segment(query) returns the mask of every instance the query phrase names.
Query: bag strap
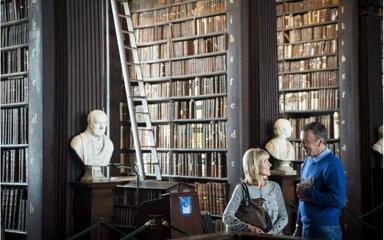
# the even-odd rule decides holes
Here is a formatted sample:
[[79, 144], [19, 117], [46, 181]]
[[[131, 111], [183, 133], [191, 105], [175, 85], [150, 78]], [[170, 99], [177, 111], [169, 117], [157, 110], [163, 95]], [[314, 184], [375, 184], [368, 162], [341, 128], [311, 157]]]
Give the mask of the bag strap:
[[250, 203], [250, 198], [248, 188], [245, 182], [241, 182], [240, 184], [242, 188], [242, 190], [244, 197], [245, 206], [248, 207]]

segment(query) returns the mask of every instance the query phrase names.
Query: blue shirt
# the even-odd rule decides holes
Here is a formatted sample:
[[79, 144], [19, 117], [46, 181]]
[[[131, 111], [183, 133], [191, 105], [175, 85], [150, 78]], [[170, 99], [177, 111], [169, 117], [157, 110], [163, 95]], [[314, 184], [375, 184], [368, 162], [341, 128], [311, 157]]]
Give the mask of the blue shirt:
[[316, 157], [307, 157], [304, 161], [301, 171], [301, 178], [311, 182], [312, 186], [305, 190], [305, 200], [299, 199], [298, 218], [298, 224], [322, 226], [331, 226], [340, 224], [339, 218], [341, 214], [341, 210], [344, 206], [346, 190], [346, 181], [343, 167], [341, 161], [327, 148]]

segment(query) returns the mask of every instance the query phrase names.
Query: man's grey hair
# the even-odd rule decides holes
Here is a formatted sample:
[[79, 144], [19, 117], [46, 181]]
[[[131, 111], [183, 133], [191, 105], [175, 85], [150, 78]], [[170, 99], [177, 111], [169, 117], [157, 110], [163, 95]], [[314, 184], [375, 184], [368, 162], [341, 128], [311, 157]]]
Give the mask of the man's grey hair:
[[324, 142], [324, 144], [327, 142], [328, 138], [328, 132], [326, 128], [322, 123], [318, 122], [312, 122], [303, 126], [301, 129], [303, 132], [311, 130], [313, 133], [316, 139], [316, 140], [322, 138]]

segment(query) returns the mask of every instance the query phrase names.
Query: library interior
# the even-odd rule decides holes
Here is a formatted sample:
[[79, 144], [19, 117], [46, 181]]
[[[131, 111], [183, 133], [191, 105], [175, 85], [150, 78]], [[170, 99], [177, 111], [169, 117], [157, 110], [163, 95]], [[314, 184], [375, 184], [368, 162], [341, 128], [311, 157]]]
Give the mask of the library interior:
[[[1, 10], [0, 160], [1, 239], [56, 240], [97, 239], [304, 239], [317, 238], [307, 228], [338, 226], [341, 232], [337, 239], [383, 239], [383, 2], [379, 0], [1, 0]], [[259, 206], [263, 219], [272, 221], [272, 228], [262, 228], [241, 219], [238, 213], [261, 198]], [[327, 161], [328, 165], [315, 174], [313, 169]], [[248, 195], [241, 191], [241, 182], [246, 182]], [[332, 216], [333, 224], [327, 223], [327, 217]], [[306, 141], [313, 135], [313, 142]]]

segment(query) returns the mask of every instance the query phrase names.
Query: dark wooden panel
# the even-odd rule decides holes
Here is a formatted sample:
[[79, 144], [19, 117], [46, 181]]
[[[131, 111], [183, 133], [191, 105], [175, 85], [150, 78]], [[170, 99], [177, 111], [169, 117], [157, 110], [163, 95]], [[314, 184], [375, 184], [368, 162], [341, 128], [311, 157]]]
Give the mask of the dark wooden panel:
[[100, 109], [106, 111], [106, 102], [105, 88], [106, 90], [104, 55], [104, 20], [103, 15], [105, 1], [83, 0], [70, 0], [68, 1], [59, 1], [57, 11], [58, 26], [57, 57], [57, 107], [56, 111], [58, 130], [58, 163], [59, 167], [58, 186], [57, 190], [59, 211], [58, 216], [58, 237], [63, 238], [73, 234], [73, 216], [72, 211], [73, 205], [72, 201], [73, 197], [73, 193], [68, 183], [79, 180], [81, 173], [81, 164], [74, 158], [69, 146], [70, 139], [75, 135], [86, 129], [86, 119], [88, 112], [94, 109]]
[[249, 69], [250, 77], [249, 97], [250, 127], [250, 146], [257, 147], [263, 147], [267, 140], [273, 136], [273, 122], [278, 118], [277, 58], [277, 49], [275, 7], [275, 1], [262, 0], [264, 1], [250, 1], [250, 28], [249, 32], [250, 50], [250, 65]]
[[[362, 212], [365, 213], [371, 210], [383, 203], [382, 160], [382, 156], [372, 150], [372, 146], [378, 139], [377, 128], [383, 124], [382, 118], [383, 114], [382, 69], [382, 41], [380, 41], [382, 22], [382, 18], [376, 14], [377, 10], [376, 5], [367, 3], [360, 6], [360, 11], [359, 24], [360, 28], [359, 35], [359, 57], [360, 61], [359, 84], [359, 93], [361, 106], [359, 115], [364, 116], [361, 120], [360, 124], [361, 130], [361, 139], [360, 144], [361, 148], [362, 184], [364, 193], [362, 197]], [[373, 226], [379, 227], [383, 226], [382, 209], [380, 208], [376, 213], [363, 219]], [[364, 232], [371, 232], [375, 239], [381, 239], [383, 232], [375, 231], [365, 226]]]

